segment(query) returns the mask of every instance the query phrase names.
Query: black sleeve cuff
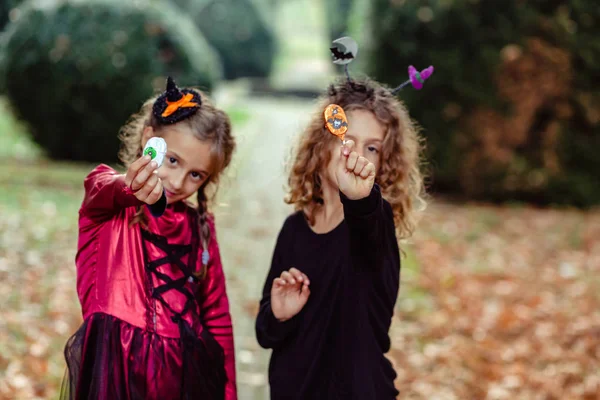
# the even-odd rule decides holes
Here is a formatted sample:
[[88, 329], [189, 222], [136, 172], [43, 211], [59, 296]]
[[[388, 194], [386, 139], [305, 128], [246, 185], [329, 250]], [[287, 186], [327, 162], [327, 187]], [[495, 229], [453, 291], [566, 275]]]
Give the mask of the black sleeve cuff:
[[163, 192], [161, 198], [155, 203], [151, 205], [147, 205], [151, 213], [154, 217], [158, 217], [162, 216], [166, 209], [167, 203], [166, 195], [163, 188]]
[[275, 333], [274, 337], [285, 338], [292, 332], [296, 329], [297, 325], [298, 318], [298, 314], [291, 318], [287, 320], [282, 322], [277, 319], [270, 308], [270, 304], [265, 317], [266, 321], [267, 329], [271, 332]]
[[375, 211], [380, 204], [382, 199], [379, 186], [375, 183], [370, 193], [367, 197], [361, 199], [355, 200], [351, 200], [348, 198], [340, 191], [340, 196], [344, 209], [345, 213], [358, 216], [371, 214]]
[[255, 327], [258, 341], [262, 348], [277, 348], [283, 344], [297, 330], [298, 324], [298, 314], [290, 319], [283, 322], [276, 319], [271, 308], [270, 301], [267, 301], [261, 304]]

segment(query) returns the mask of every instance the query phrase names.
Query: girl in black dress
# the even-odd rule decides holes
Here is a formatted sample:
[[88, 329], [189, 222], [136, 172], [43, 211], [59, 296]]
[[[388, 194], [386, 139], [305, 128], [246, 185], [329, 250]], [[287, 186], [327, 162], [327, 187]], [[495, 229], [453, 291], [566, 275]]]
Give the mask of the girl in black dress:
[[[394, 385], [396, 373], [384, 354], [390, 349], [389, 329], [399, 288], [400, 258], [398, 240], [409, 237], [413, 232], [418, 211], [424, 203], [423, 181], [420, 169], [420, 139], [404, 105], [387, 89], [372, 80], [352, 80], [348, 79], [331, 86], [320, 102], [314, 118], [302, 136], [291, 167], [286, 203], [295, 205], [296, 212], [287, 218], [280, 232], [263, 292], [256, 324], [256, 335], [261, 346], [273, 350], [269, 370], [271, 399], [352, 399], [371, 400], [394, 399], [399, 393]], [[332, 103], [341, 106], [347, 116], [348, 126], [345, 145], [325, 128], [323, 112]]]

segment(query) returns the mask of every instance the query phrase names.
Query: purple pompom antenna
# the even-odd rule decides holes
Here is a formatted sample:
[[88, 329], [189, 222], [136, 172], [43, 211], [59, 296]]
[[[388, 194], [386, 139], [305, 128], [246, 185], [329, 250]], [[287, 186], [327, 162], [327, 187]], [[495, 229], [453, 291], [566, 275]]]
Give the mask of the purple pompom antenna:
[[424, 82], [432, 75], [434, 71], [434, 67], [430, 66], [420, 72], [412, 65], [408, 67], [408, 71], [409, 79], [391, 91], [394, 94], [401, 90], [402, 88], [410, 83], [416, 90], [422, 89]]
[[427, 68], [420, 72], [416, 70], [417, 69], [410, 65], [408, 69], [410, 81], [413, 87], [418, 90], [422, 89], [425, 80], [429, 78], [432, 74], [434, 70], [433, 65]]

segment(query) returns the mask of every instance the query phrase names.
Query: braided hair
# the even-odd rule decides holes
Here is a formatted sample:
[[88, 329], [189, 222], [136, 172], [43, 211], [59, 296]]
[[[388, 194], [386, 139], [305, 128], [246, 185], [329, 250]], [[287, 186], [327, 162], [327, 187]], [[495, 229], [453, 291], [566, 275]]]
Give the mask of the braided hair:
[[[198, 139], [211, 143], [212, 173], [197, 192], [197, 216], [200, 241], [203, 250], [202, 261], [202, 268], [196, 278], [200, 278], [205, 276], [208, 260], [208, 247], [211, 240], [211, 231], [209, 223], [210, 214], [208, 208], [209, 201], [213, 199], [217, 191], [220, 175], [230, 163], [235, 146], [235, 141], [231, 132], [231, 123], [226, 113], [212, 105], [200, 90], [189, 88], [179, 90], [171, 77], [168, 77], [166, 91], [159, 96], [149, 99], [121, 130], [120, 135], [123, 144], [119, 156], [121, 160], [126, 166], [142, 156], [142, 136], [144, 129], [149, 126], [158, 131], [165, 126], [171, 125], [176, 123], [185, 124]], [[131, 224], [138, 224], [147, 225], [148, 221], [140, 205]]]

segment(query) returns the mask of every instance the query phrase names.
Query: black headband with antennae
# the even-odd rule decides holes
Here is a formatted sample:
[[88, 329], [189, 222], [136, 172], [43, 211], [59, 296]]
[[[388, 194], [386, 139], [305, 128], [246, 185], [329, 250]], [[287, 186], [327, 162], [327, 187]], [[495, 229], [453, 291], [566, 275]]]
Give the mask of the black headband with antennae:
[[[358, 44], [350, 37], [346, 36], [333, 41], [333, 47], [329, 47], [333, 57], [333, 63], [339, 65], [344, 65], [344, 67], [348, 82], [352, 82], [348, 70], [348, 66], [356, 57], [358, 53]], [[424, 82], [434, 73], [434, 67], [430, 66], [420, 72], [415, 67], [411, 65], [408, 68], [409, 79], [390, 91], [390, 93], [394, 95], [410, 83], [414, 89], [418, 90], [422, 89]]]

